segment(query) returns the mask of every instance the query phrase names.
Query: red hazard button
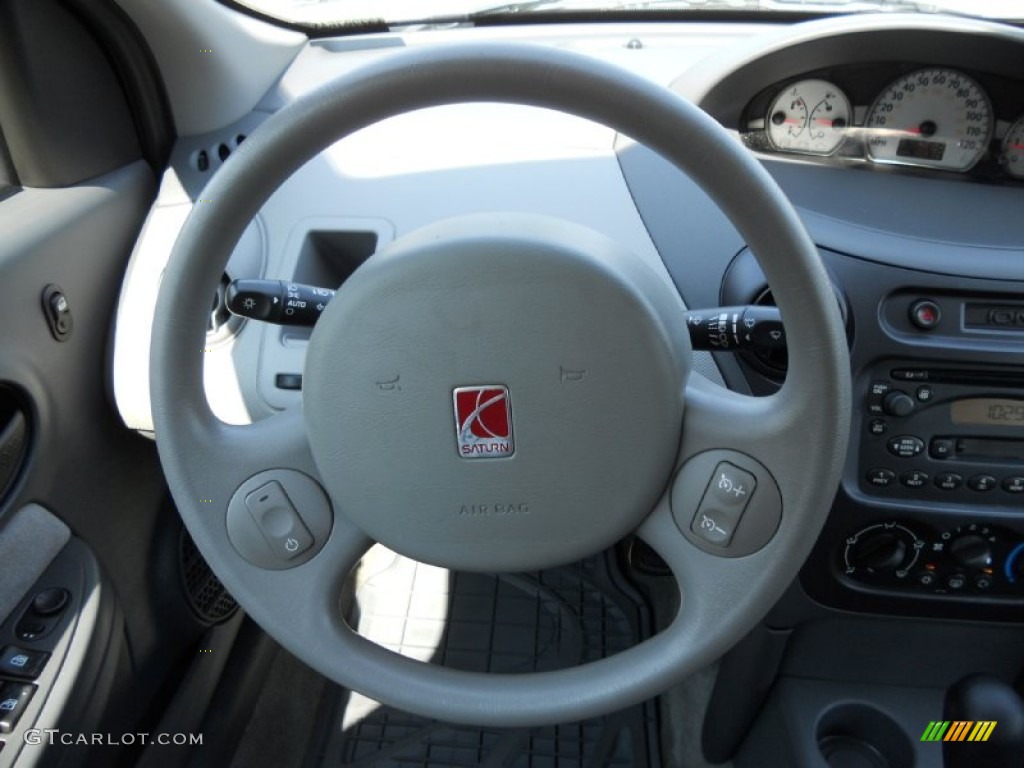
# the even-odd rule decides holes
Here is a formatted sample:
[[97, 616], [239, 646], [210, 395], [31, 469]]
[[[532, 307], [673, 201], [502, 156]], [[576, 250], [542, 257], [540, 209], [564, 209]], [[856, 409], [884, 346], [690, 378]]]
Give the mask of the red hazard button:
[[939, 323], [941, 319], [941, 309], [934, 301], [922, 299], [915, 302], [911, 305], [909, 314], [912, 322], [915, 326], [923, 330], [930, 330], [936, 327]]

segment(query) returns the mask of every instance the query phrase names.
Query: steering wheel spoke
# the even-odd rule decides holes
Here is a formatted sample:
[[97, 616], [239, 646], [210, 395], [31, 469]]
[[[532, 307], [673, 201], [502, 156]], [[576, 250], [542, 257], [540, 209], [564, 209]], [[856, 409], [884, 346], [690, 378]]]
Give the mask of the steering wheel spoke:
[[684, 460], [700, 452], [713, 449], [727, 449], [747, 453], [768, 464], [781, 445], [789, 445], [788, 441], [801, 428], [794, 412], [799, 403], [794, 403], [789, 391], [784, 388], [772, 396], [762, 397], [747, 396], [722, 387], [700, 376], [691, 376], [687, 386], [685, 398], [686, 406], [682, 435], [680, 458]]

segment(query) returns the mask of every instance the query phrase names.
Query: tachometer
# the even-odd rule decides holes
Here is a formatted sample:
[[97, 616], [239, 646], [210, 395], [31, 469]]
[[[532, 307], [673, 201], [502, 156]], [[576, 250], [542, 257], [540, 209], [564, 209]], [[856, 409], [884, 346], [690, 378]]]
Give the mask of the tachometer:
[[965, 74], [952, 70], [935, 68], [913, 72], [898, 79], [886, 88], [876, 100], [865, 121], [867, 153], [876, 162], [912, 165], [958, 171], [966, 171], [976, 164], [985, 152], [993, 130], [992, 112], [988, 97], [977, 82]]
[[1009, 175], [1020, 178], [1024, 178], [1024, 116], [1021, 116], [1008, 130], [1003, 140], [1001, 160], [1006, 171]]
[[784, 89], [774, 100], [769, 110], [766, 123], [769, 140], [776, 149], [802, 153], [826, 155], [835, 151], [845, 138], [847, 128], [850, 123], [850, 107], [846, 96], [835, 85], [823, 80], [810, 79], [797, 82]]

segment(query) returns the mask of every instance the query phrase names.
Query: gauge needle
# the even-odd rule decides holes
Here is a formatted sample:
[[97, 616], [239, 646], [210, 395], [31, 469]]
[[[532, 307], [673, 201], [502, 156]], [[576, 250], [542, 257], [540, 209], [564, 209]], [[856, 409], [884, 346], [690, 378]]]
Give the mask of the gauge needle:
[[814, 122], [822, 125], [831, 126], [833, 125], [833, 120], [829, 119], [821, 118], [814, 118]]
[[798, 124], [803, 122], [803, 121], [797, 118], [787, 118], [783, 121], [786, 123], [793, 124]]
[[1020, 150], [1024, 150], [1024, 144], [1014, 143], [1016, 144], [1012, 144], [1008, 145], [1010, 149]]

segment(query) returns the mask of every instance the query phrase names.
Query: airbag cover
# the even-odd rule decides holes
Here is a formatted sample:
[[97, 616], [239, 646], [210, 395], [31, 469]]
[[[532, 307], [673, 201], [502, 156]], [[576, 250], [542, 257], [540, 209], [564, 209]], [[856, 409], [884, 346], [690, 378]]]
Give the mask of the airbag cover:
[[[314, 457], [337, 510], [379, 542], [420, 561], [465, 570], [528, 570], [572, 561], [610, 545], [641, 523], [667, 485], [678, 448], [690, 351], [679, 299], [670, 285], [632, 253], [591, 230], [558, 219], [522, 214], [487, 214], [446, 220], [403, 237], [372, 257], [345, 282], [321, 318], [311, 338], [304, 378], [304, 411]], [[479, 386], [492, 409], [458, 408], [455, 391]]]

